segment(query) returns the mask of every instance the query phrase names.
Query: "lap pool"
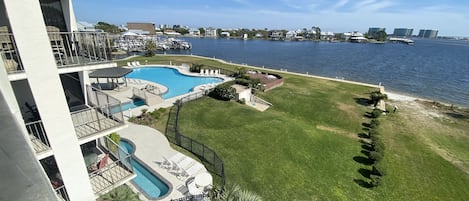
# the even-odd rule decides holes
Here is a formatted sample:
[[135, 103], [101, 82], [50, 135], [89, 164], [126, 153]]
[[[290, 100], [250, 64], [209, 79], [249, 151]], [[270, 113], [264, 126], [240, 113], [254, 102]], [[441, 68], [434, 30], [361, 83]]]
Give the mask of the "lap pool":
[[[147, 198], [153, 199], [157, 199], [164, 196], [169, 192], [169, 188], [167, 184], [149, 170], [142, 164], [133, 157], [132, 164], [133, 168], [136, 175], [137, 175], [132, 181], [140, 191], [144, 193]], [[121, 140], [120, 145], [123, 149], [129, 153], [134, 153], [134, 146], [126, 140]]]
[[168, 88], [168, 92], [161, 96], [166, 99], [185, 94], [191, 92], [195, 86], [212, 83], [219, 83], [224, 80], [220, 78], [210, 77], [202, 77], [190, 76], [181, 74], [178, 70], [172, 68], [166, 67], [144, 67], [140, 68], [134, 68], [132, 72], [126, 76], [129, 78], [140, 79], [146, 80], [164, 85]]

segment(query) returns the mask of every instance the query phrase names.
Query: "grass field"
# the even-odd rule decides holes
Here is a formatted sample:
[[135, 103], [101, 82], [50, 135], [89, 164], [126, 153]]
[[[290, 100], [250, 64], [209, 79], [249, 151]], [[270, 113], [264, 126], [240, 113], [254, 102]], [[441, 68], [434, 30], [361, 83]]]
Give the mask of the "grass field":
[[[427, 116], [420, 113], [431, 109], [422, 107], [401, 105], [398, 112], [382, 118], [380, 129], [386, 146], [385, 156], [382, 162], [386, 171], [382, 185], [374, 189], [362, 187], [360, 183], [369, 181], [367, 173], [371, 168], [368, 163], [358, 134], [364, 132], [362, 123], [371, 121], [363, 115], [372, 108], [361, 104], [361, 99], [366, 98], [373, 89], [361, 86], [289, 75], [285, 75], [285, 86], [258, 95], [274, 105], [266, 111], [261, 112], [235, 102], [223, 102], [208, 98], [186, 103], [182, 109], [179, 125], [181, 132], [213, 148], [225, 162], [227, 182], [238, 184], [243, 188], [257, 193], [266, 200], [467, 200], [469, 196], [469, 156], [469, 121], [465, 118], [453, 118], [449, 116]], [[221, 64], [215, 61], [189, 57], [169, 57], [160, 56], [152, 58], [136, 58], [135, 60], [166, 64], [170, 60], [174, 63], [201, 63], [228, 68], [233, 68], [226, 64]], [[155, 126], [164, 132], [164, 120]], [[405, 104], [396, 101], [392, 104]]]

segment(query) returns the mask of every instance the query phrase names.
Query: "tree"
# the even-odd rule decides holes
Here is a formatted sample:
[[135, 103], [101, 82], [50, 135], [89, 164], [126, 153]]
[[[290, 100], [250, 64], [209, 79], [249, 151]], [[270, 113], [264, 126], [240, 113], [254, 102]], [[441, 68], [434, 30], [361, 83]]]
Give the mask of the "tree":
[[123, 31], [118, 27], [118, 26], [106, 23], [107, 22], [98, 22], [95, 26], [96, 29], [100, 29], [104, 31], [104, 32], [111, 33], [119, 33]]
[[175, 28], [174, 31], [181, 34], [182, 35], [188, 34], [189, 32], [189, 30], [184, 28]]
[[205, 29], [203, 28], [198, 28], [198, 29], [200, 33], [200, 35], [203, 35], [201, 36], [205, 35]]
[[156, 52], [156, 45], [153, 41], [149, 40], [151, 41], [147, 41], [145, 45], [145, 51], [146, 49], [145, 56], [148, 57], [154, 56], [154, 54], [155, 50]]
[[375, 108], [379, 102], [379, 101], [384, 100], [388, 99], [387, 98], [387, 95], [382, 93], [378, 91], [375, 91], [371, 93], [370, 96], [371, 101]]
[[231, 185], [230, 187], [229, 185], [221, 195], [211, 199], [214, 201], [262, 201], [262, 198], [256, 194], [247, 190], [245, 190], [241, 189], [238, 185]]
[[97, 200], [101, 201], [139, 201], [138, 195], [134, 193], [129, 187], [123, 185], [114, 189], [108, 193], [102, 196]]

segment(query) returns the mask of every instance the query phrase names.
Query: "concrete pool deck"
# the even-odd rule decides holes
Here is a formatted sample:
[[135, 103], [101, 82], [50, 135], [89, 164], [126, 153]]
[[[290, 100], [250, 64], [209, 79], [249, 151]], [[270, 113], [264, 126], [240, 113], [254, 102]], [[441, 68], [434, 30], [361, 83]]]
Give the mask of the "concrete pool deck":
[[[169, 158], [179, 152], [172, 148], [164, 135], [155, 129], [149, 127], [131, 123], [127, 123], [128, 127], [117, 132], [119, 135], [135, 144], [135, 150], [134, 155], [138, 158], [154, 171], [158, 173], [162, 177], [169, 182], [170, 188], [169, 194], [161, 199], [163, 201], [180, 198], [185, 196], [184, 193], [187, 189], [185, 186], [186, 179], [182, 180], [178, 179], [174, 174], [170, 173], [167, 169], [160, 167], [160, 164], [163, 160], [163, 156]], [[147, 200], [145, 196], [139, 194], [140, 200]], [[199, 173], [207, 171], [204, 167]]]

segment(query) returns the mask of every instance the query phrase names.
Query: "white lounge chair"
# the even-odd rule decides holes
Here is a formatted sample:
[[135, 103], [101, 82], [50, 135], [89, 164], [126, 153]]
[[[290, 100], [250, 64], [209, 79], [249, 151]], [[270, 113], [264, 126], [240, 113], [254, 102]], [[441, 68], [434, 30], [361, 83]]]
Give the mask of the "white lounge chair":
[[204, 168], [204, 166], [200, 163], [196, 163], [196, 164], [189, 168], [190, 169], [185, 170], [185, 174], [186, 178], [189, 177], [193, 176], [194, 175], [200, 171], [200, 170]]
[[132, 67], [131, 62], [127, 62], [127, 66], [130, 67]]
[[209, 75], [214, 75], [214, 70], [210, 70], [209, 73]]
[[136, 66], [140, 66], [141, 64], [140, 65], [139, 61], [135, 61]]
[[169, 160], [177, 163], [178, 162], [182, 160], [185, 156], [181, 153], [177, 152], [177, 153], [169, 158]]
[[185, 157], [183, 160], [178, 163], [177, 162], [178, 167], [182, 169], [186, 169], [188, 167], [193, 163], [196, 161], [194, 160], [193, 159], [189, 157]]

